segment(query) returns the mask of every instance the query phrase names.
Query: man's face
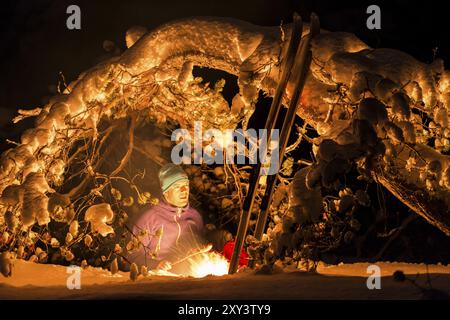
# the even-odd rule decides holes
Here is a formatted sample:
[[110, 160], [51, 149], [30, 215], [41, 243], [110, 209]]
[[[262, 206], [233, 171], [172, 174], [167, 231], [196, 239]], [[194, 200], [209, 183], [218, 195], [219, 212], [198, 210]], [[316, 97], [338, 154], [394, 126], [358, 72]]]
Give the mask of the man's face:
[[178, 207], [184, 207], [188, 204], [189, 198], [189, 181], [187, 180], [180, 180], [173, 184], [164, 194], [164, 196], [167, 202], [172, 205]]

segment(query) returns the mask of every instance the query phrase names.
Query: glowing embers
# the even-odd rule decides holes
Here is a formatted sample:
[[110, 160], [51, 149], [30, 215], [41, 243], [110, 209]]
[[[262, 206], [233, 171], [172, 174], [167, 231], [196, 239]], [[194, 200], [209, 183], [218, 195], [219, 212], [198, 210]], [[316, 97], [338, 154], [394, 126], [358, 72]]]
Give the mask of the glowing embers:
[[197, 278], [201, 278], [210, 275], [220, 276], [224, 275], [228, 273], [228, 262], [225, 257], [215, 252], [205, 252], [207, 253], [202, 253], [190, 259], [191, 265], [191, 276]]
[[201, 278], [209, 275], [220, 276], [227, 274], [229, 265], [228, 260], [222, 255], [216, 252], [211, 251], [213, 245], [208, 245], [205, 247], [196, 249], [196, 250], [178, 262], [185, 261], [187, 266], [185, 271], [180, 272], [180, 275], [190, 277]]

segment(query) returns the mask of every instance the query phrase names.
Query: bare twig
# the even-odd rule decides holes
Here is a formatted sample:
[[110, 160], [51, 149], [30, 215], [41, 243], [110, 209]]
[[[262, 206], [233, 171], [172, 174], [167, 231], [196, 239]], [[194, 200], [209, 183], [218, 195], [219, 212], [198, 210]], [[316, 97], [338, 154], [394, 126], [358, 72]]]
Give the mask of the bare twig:
[[291, 152], [297, 148], [300, 144], [304, 136], [304, 133], [306, 129], [307, 124], [305, 122], [301, 130], [301, 131], [298, 132], [298, 136], [296, 141], [291, 145], [286, 148], [285, 153], [287, 154]]
[[392, 243], [410, 223], [418, 218], [418, 216], [416, 215], [410, 215], [409, 217], [404, 220], [400, 226], [384, 245], [383, 247], [373, 259], [374, 261], [378, 261], [382, 257], [384, 253]]
[[124, 167], [128, 162], [131, 156], [133, 150], [134, 142], [134, 133], [136, 122], [136, 115], [133, 114], [131, 117], [131, 121], [129, 129], [129, 141], [128, 148], [126, 153], [122, 159], [119, 165], [110, 175], [113, 176], [117, 175], [121, 171], [122, 171]]

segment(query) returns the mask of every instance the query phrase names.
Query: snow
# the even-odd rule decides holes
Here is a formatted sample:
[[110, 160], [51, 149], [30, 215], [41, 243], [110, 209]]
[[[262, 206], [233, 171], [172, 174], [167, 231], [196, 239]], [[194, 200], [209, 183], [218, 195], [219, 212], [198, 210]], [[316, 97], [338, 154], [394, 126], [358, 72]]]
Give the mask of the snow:
[[[332, 266], [319, 265], [317, 273], [309, 273], [293, 268], [278, 271], [271, 275], [257, 275], [251, 270], [241, 272], [234, 275], [216, 276], [208, 276], [204, 278], [183, 278], [171, 276], [158, 276], [151, 273], [145, 278], [140, 275], [136, 282], [131, 281], [128, 273], [119, 272], [113, 276], [109, 271], [90, 267], [81, 271], [81, 289], [67, 290], [66, 283], [68, 276], [66, 267], [48, 264], [38, 264], [16, 259], [12, 278], [0, 277], [0, 299], [109, 299], [132, 298], [165, 299], [419, 299], [422, 293], [409, 282], [395, 282], [391, 276], [396, 270], [401, 270], [412, 278], [419, 274], [418, 283], [426, 288], [426, 265], [422, 264], [391, 263], [381, 262], [375, 263], [381, 268], [381, 290], [368, 290], [366, 284], [368, 263], [343, 264]], [[429, 265], [428, 269], [433, 287], [450, 294], [450, 266]]]
[[110, 204], [103, 203], [101, 204], [94, 205], [87, 209], [85, 216], [85, 221], [91, 222], [91, 230], [94, 232], [98, 232], [104, 237], [109, 234], [114, 232], [114, 229], [106, 224], [111, 222], [114, 216], [114, 214], [111, 208]]

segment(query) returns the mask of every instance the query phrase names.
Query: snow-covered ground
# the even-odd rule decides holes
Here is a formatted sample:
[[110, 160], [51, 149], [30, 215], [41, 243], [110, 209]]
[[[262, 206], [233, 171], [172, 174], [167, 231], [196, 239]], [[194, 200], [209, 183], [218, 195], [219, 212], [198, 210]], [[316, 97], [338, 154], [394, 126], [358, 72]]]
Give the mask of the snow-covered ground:
[[[38, 264], [16, 259], [12, 277], [6, 278], [0, 275], [0, 299], [156, 299], [351, 299], [420, 299], [422, 295], [421, 291], [409, 282], [394, 282], [392, 275], [396, 270], [402, 270], [410, 279], [419, 274], [417, 283], [427, 288], [427, 270], [424, 264], [387, 263], [381, 262], [376, 264], [381, 268], [381, 290], [370, 290], [366, 287], [368, 263], [344, 264], [337, 266], [319, 265], [317, 274], [304, 272], [296, 269], [286, 269], [271, 275], [258, 275], [253, 271], [246, 271], [230, 276], [210, 276], [203, 278], [183, 278], [152, 275], [145, 277], [141, 276], [135, 281], [131, 281], [127, 272], [111, 275], [109, 271], [90, 267], [81, 271], [81, 289], [69, 290], [66, 285], [69, 274], [66, 267], [53, 265]], [[432, 287], [450, 294], [450, 266], [430, 265], [428, 269]]]

